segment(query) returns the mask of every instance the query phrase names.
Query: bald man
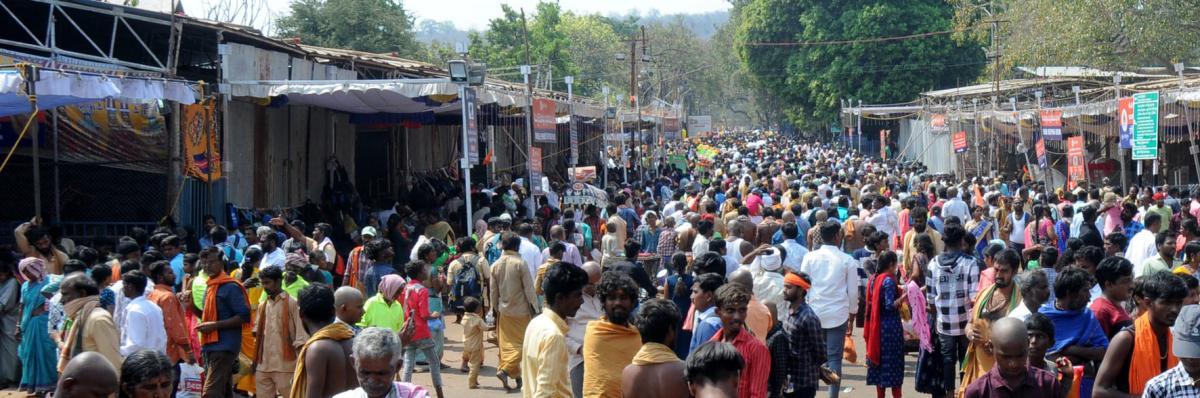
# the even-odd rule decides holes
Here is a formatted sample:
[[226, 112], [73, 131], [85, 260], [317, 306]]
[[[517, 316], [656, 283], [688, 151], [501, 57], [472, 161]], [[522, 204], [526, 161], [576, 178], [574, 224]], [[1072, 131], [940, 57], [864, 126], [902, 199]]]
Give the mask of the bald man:
[[118, 377], [117, 370], [104, 355], [94, 352], [84, 352], [77, 355], [66, 364], [58, 383], [54, 398], [101, 398], [108, 397], [116, 393], [118, 388]]
[[1057, 397], [1065, 396], [1066, 392], [1063, 386], [1052, 373], [1028, 365], [1029, 348], [1027, 332], [1024, 322], [1016, 318], [1005, 317], [991, 324], [990, 344], [996, 360], [994, 367], [982, 377], [975, 381], [966, 388], [964, 398], [973, 398], [1009, 396], [1028, 398]]
[[568, 331], [566, 337], [566, 342], [569, 352], [568, 368], [570, 372], [571, 383], [574, 397], [578, 398], [583, 396], [583, 382], [584, 370], [582, 351], [584, 338], [588, 323], [593, 320], [598, 320], [604, 313], [602, 304], [596, 296], [596, 286], [599, 282], [602, 274], [601, 268], [597, 262], [591, 261], [584, 264], [581, 268], [587, 273], [589, 281], [582, 291], [583, 302], [574, 317], [567, 319], [568, 325]]
[[335, 291], [334, 302], [336, 317], [335, 322], [349, 325], [356, 335], [361, 329], [356, 325], [360, 322], [364, 312], [364, 298], [362, 292], [354, 287], [346, 286], [342, 286]]
[[[760, 299], [752, 294], [750, 300], [747, 306], [747, 313], [745, 323], [746, 327], [756, 339], [765, 344], [766, 337], [773, 325], [775, 318], [771, 316], [769, 309], [764, 305]], [[753, 277], [747, 268], [741, 267], [729, 275], [729, 282], [740, 285], [748, 292], [753, 292]], [[776, 298], [763, 298], [776, 300]]]

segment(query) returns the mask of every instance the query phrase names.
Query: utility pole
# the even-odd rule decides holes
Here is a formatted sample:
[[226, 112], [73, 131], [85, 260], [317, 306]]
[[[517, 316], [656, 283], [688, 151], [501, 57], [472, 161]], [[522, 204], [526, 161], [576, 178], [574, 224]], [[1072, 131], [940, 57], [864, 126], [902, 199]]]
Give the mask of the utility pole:
[[[635, 171], [640, 173], [641, 168], [637, 167], [641, 161], [641, 148], [642, 144], [641, 129], [642, 122], [640, 102], [640, 93], [638, 81], [638, 68], [637, 45], [639, 41], [642, 43], [642, 61], [647, 61], [646, 52], [646, 38], [644, 25], [640, 30], [640, 37], [635, 37], [628, 40], [630, 44], [630, 52], [629, 56], [630, 66], [630, 92], [632, 104], [636, 109], [635, 131], [631, 132], [631, 138], [634, 142], [633, 151], [633, 161], [631, 165], [635, 167]], [[640, 181], [640, 174], [634, 175]]]
[[858, 101], [858, 111], [856, 129], [859, 137], [857, 145], [857, 150], [861, 153], [862, 128], [863, 106], [863, 102], [860, 98]]
[[983, 168], [981, 163], [982, 155], [980, 152], [979, 139], [979, 129], [978, 106], [978, 98], [972, 98], [973, 114], [973, 125], [974, 145], [975, 149], [974, 153], [975, 163], [975, 173], [977, 177], [982, 177]]
[[[1071, 87], [1074, 94], [1077, 114], [1077, 134], [1082, 138], [1084, 135], [1082, 127], [1082, 114], [1080, 94], [1081, 90], [1080, 86], [1076, 85]], [[1086, 155], [1087, 151], [1085, 142], [1083, 146], [1084, 158], [1084, 162], [1085, 180], [1090, 188], [1090, 172]], [[1069, 160], [1068, 163], [1068, 178], [1070, 178], [1069, 167]]]
[[1017, 134], [1019, 141], [1019, 150], [1024, 157], [1025, 163], [1025, 168], [1030, 174], [1030, 180], [1034, 181], [1032, 170], [1028, 154], [1028, 148], [1023, 139], [1023, 135], [1021, 131], [1021, 117], [1017, 109], [1016, 101], [1016, 97], [1010, 97], [1009, 102], [1015, 119], [1017, 130]]
[[526, 140], [527, 146], [525, 149], [526, 157], [527, 181], [526, 188], [529, 196], [528, 215], [532, 216], [535, 212], [535, 201], [533, 198], [533, 183], [532, 155], [530, 150], [534, 144], [532, 136], [533, 90], [530, 80], [531, 67], [529, 42], [527, 24], [525, 14], [522, 7], [521, 11], [522, 31], [524, 41], [525, 59], [526, 64], [521, 67], [521, 71], [524, 77], [528, 102], [525, 110], [526, 128]]
[[[1118, 138], [1118, 158], [1121, 171], [1121, 185], [1122, 189], [1128, 187], [1127, 181], [1126, 160], [1125, 161], [1126, 153], [1125, 148], [1120, 145], [1120, 138]], [[1114, 74], [1113, 79], [1115, 90], [1115, 97], [1118, 102], [1118, 109], [1121, 96], [1121, 76], [1119, 72]], [[1120, 126], [1120, 121], [1118, 121], [1118, 126]]]

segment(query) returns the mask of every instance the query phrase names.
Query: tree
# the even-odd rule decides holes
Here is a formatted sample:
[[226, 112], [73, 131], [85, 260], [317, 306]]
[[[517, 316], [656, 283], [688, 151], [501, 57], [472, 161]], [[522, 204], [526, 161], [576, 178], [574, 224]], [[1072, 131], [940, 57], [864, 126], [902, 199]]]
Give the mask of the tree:
[[[985, 62], [982, 50], [976, 45], [954, 41], [945, 34], [904, 40], [872, 41], [833, 44], [824, 42], [882, 38], [951, 29], [953, 8], [942, 0], [869, 0], [832, 2], [811, 0], [751, 0], [744, 6], [735, 38], [735, 49], [755, 81], [784, 103], [783, 111], [794, 124], [811, 129], [825, 127], [836, 120], [841, 99], [852, 98], [869, 103], [894, 103], [914, 100], [921, 91], [953, 86], [974, 80]], [[802, 43], [780, 45], [776, 43]]]
[[397, 53], [400, 57], [417, 58], [423, 53], [421, 47], [414, 39], [412, 18], [398, 1], [388, 0], [294, 0], [291, 5], [291, 14], [278, 20], [279, 35], [285, 37], [299, 37], [303, 43], [319, 46], [348, 49], [376, 53]]
[[615, 54], [623, 50], [622, 42], [604, 18], [597, 15], [577, 15], [568, 12], [563, 14], [559, 29], [566, 38], [569, 48], [566, 56], [575, 72], [575, 94], [585, 96], [595, 96], [602, 93], [602, 87], [607, 84], [613, 86], [627, 79], [628, 73], [621, 73], [628, 67], [615, 59]]
[[1129, 69], [1146, 66], [1168, 67], [1175, 62], [1194, 60], [1200, 53], [1195, 45], [1200, 39], [1200, 6], [1191, 1], [1165, 0], [1088, 0], [1066, 1], [1044, 0], [1009, 0], [996, 2], [994, 11], [983, 0], [950, 0], [956, 9], [956, 26], [965, 32], [958, 37], [981, 39], [990, 35], [990, 15], [997, 15], [1002, 54], [1002, 72], [1016, 65], [1076, 65], [1110, 69]]
[[[273, 17], [266, 0], [209, 0], [202, 3], [205, 9], [204, 18], [211, 20], [254, 27], [270, 35], [272, 28]], [[132, 3], [136, 7], [136, 0]], [[127, 6], [131, 2], [127, 1]]]

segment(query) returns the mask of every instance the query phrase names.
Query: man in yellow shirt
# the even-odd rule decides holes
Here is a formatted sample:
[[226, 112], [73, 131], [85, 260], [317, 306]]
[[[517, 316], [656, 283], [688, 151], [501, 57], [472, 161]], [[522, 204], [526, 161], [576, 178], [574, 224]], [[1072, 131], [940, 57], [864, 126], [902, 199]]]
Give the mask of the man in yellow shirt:
[[907, 267], [911, 267], [912, 263], [912, 257], [916, 252], [915, 240], [916, 236], [923, 233], [928, 235], [934, 243], [934, 256], [941, 254], [944, 249], [944, 243], [940, 234], [934, 229], [927, 228], [928, 211], [925, 207], [919, 206], [910, 211], [911, 228], [905, 234], [903, 238], [903, 264]]
[[[534, 281], [528, 266], [516, 249], [521, 245], [521, 237], [511, 232], [505, 232], [501, 239], [504, 253], [491, 267], [493, 287], [489, 290], [490, 301], [493, 305], [492, 310], [496, 319], [499, 351], [499, 362], [497, 368], [497, 377], [508, 390], [508, 378], [521, 375], [521, 365], [522, 351], [526, 329], [529, 324], [531, 316], [537, 312], [537, 298], [534, 287]], [[522, 381], [518, 377], [516, 386], [519, 390]]]
[[568, 361], [568, 352], [565, 335], [568, 329], [565, 319], [573, 317], [582, 303], [582, 289], [588, 282], [588, 275], [579, 267], [564, 263], [554, 263], [546, 272], [544, 289], [546, 296], [546, 306], [543, 312], [530, 322], [524, 333], [521, 372], [522, 379], [530, 382], [522, 388], [523, 398], [548, 397], [572, 397], [570, 380], [566, 365]]

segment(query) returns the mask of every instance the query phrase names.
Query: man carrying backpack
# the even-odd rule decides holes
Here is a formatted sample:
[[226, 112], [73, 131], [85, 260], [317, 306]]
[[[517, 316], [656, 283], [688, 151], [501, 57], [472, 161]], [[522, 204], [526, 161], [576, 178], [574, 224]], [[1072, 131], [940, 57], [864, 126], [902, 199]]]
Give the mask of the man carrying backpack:
[[456, 315], [456, 323], [461, 323], [463, 312], [463, 302], [468, 297], [473, 297], [480, 300], [484, 309], [483, 313], [487, 313], [488, 307], [486, 289], [488, 284], [489, 264], [485, 258], [476, 252], [476, 241], [469, 237], [462, 237], [456, 241], [458, 257], [449, 265], [446, 276], [450, 279], [451, 292], [450, 290], [451, 305]]

